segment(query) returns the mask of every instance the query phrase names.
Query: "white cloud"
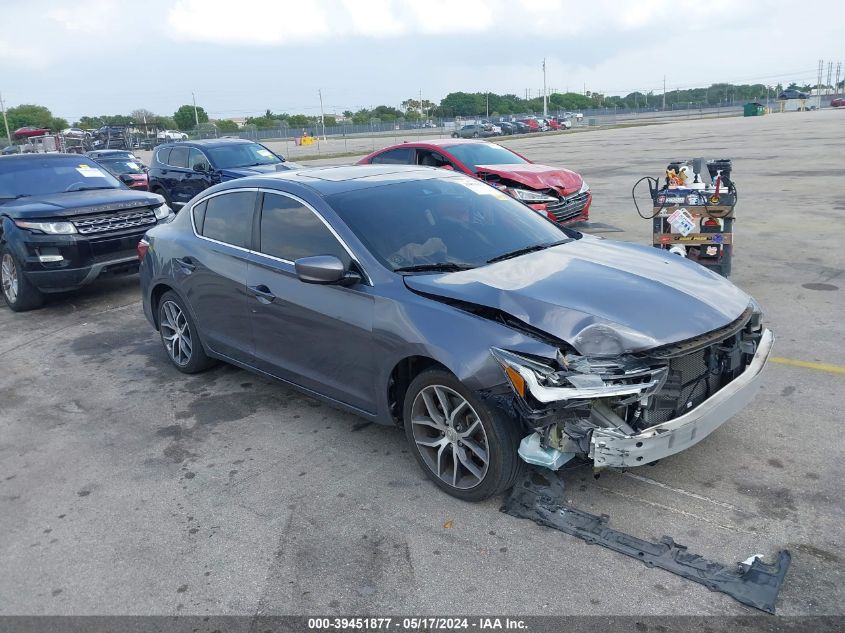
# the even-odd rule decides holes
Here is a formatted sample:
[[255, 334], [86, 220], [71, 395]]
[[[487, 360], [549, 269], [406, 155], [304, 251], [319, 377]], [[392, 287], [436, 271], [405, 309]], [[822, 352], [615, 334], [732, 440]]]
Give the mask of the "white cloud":
[[167, 12], [167, 33], [177, 39], [201, 42], [254, 46], [306, 44], [321, 39], [330, 34], [328, 18], [323, 6], [314, 2], [280, 2], [272, 0], [240, 0], [236, 3], [226, 0], [180, 0]]
[[404, 34], [407, 30], [407, 25], [396, 16], [394, 0], [343, 0], [343, 6], [346, 12], [347, 24], [351, 32], [356, 35], [380, 38], [387, 37], [394, 37]]

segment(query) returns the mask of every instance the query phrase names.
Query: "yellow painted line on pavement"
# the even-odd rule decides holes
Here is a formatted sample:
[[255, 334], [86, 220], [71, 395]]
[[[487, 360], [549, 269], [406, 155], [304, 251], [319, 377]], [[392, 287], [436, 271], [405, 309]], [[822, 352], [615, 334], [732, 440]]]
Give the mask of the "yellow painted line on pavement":
[[771, 357], [769, 360], [774, 363], [810, 369], [836, 374], [845, 375], [845, 367], [831, 364], [805, 361], [798, 360], [781, 357]]

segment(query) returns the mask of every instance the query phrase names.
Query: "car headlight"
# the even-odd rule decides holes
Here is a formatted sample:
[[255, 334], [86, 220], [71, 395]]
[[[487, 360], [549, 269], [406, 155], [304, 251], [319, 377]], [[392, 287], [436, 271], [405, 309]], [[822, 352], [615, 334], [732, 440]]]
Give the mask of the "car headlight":
[[525, 400], [528, 394], [541, 403], [570, 400], [586, 400], [624, 396], [647, 397], [662, 387], [668, 375], [668, 366], [651, 366], [642, 361], [630, 357], [614, 359], [593, 359], [576, 355], [560, 355], [558, 362], [564, 369], [556, 369], [549, 364], [498, 348], [491, 348], [491, 353], [502, 367], [514, 391]]
[[42, 232], [48, 234], [74, 234], [78, 232], [75, 227], [71, 222], [61, 221], [52, 222], [34, 221], [28, 221], [16, 220], [15, 223], [18, 227]]
[[166, 219], [172, 212], [171, 208], [165, 203], [154, 209], [156, 219], [161, 220]]
[[585, 180], [582, 180], [582, 184], [580, 188], [578, 194], [586, 192], [590, 190], [590, 188], [588, 184]]
[[515, 188], [510, 190], [515, 198], [526, 202], [537, 203], [550, 203], [557, 202], [558, 199], [547, 194], [535, 191]]

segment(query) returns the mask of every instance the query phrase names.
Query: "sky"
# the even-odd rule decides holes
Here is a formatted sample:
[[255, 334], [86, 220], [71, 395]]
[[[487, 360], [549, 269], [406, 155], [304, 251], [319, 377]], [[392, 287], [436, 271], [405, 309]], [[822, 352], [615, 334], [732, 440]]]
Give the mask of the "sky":
[[319, 90], [326, 115], [383, 104], [394, 106], [411, 97], [438, 102], [451, 91], [511, 93], [538, 97], [543, 87], [542, 60], [546, 59], [548, 90], [624, 94], [635, 91], [661, 93], [665, 76], [667, 90], [704, 86], [717, 82], [750, 83], [816, 83], [818, 60], [834, 63], [845, 59], [845, 7], [837, 0], [579, 0], [92, 0], [4, 0], [0, 5], [0, 93], [8, 107], [30, 102], [49, 107], [54, 115], [73, 121], [84, 115], [124, 114], [141, 107], [166, 116], [193, 98], [214, 118], [244, 117], [266, 111], [313, 114], [320, 113]]

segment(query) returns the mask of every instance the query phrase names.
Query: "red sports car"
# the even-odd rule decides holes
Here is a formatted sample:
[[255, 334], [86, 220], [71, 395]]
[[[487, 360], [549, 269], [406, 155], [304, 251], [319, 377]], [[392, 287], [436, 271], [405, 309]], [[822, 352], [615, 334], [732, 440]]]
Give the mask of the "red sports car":
[[384, 148], [361, 159], [357, 164], [411, 164], [452, 169], [480, 179], [493, 185], [561, 224], [569, 224], [588, 220], [592, 196], [589, 187], [580, 175], [570, 170], [536, 164], [522, 156], [502, 146], [484, 141], [465, 139], [436, 139], [424, 142], [408, 142]]
[[845, 107], [845, 97], [838, 97], [840, 98], [833, 99], [831, 102], [831, 106], [834, 107]]

